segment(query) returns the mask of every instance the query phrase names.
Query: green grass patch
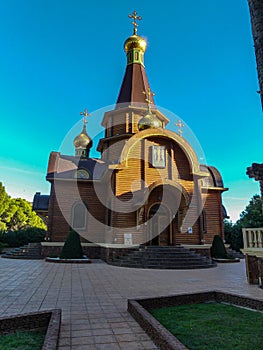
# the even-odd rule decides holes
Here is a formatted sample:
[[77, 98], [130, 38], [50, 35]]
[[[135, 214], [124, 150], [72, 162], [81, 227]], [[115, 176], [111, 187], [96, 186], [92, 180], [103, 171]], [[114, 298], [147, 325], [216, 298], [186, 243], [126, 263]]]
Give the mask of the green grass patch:
[[150, 311], [152, 315], [187, 347], [191, 350], [256, 350], [263, 349], [263, 313], [256, 312], [230, 305], [213, 302], [208, 303], [185, 305], [155, 309]]
[[14, 333], [0, 336], [0, 350], [41, 350], [44, 342], [45, 334], [47, 334], [43, 331], [22, 331]]

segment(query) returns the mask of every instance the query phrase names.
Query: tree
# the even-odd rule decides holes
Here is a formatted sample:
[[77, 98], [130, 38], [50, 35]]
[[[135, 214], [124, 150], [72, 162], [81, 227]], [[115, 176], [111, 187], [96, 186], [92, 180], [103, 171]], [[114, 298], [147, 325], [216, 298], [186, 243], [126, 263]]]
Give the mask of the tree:
[[15, 230], [19, 230], [24, 228], [33, 227], [45, 229], [46, 226], [41, 218], [37, 216], [37, 215], [32, 209], [31, 204], [24, 199], [20, 198], [11, 198], [6, 192], [4, 187], [0, 181], [0, 231]]
[[242, 228], [254, 228], [263, 227], [262, 201], [259, 195], [254, 195], [249, 202], [245, 209], [240, 215], [240, 219], [234, 224], [230, 221], [225, 220], [224, 224], [225, 234], [225, 239], [226, 243], [230, 244], [232, 249], [239, 250], [243, 247], [243, 241]]
[[18, 198], [14, 198], [16, 199], [11, 199], [10, 210], [11, 215], [9, 215], [9, 218], [7, 224], [7, 228], [10, 229], [15, 230], [19, 230], [26, 227], [33, 227], [42, 228], [44, 229], [46, 227], [41, 218], [32, 210], [32, 206], [24, 199]]
[[230, 247], [234, 250], [238, 251], [243, 248], [243, 241], [242, 228], [240, 225], [236, 224], [234, 224], [230, 221], [225, 220], [224, 222], [225, 242], [228, 244], [230, 244]]
[[0, 230], [5, 231], [7, 228], [5, 219], [7, 215], [7, 211], [10, 205], [10, 198], [6, 192], [4, 187], [0, 181]]
[[235, 223], [239, 225], [243, 228], [254, 228], [263, 227], [263, 222], [262, 205], [262, 201], [259, 195], [254, 195], [245, 209], [240, 215], [240, 219]]

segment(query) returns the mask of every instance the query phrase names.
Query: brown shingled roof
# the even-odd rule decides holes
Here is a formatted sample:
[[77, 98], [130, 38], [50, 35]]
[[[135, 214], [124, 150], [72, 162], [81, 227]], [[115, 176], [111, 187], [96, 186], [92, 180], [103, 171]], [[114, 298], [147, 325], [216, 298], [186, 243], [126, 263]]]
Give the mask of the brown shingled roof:
[[207, 169], [209, 173], [209, 177], [208, 177], [203, 180], [206, 184], [206, 186], [211, 187], [217, 187], [224, 188], [224, 186], [221, 174], [220, 173], [214, 166], [209, 166], [202, 164], [201, 163], [200, 168], [203, 171], [207, 171]]
[[[148, 80], [146, 74], [145, 68], [141, 64], [133, 63], [134, 64], [127, 65], [125, 73], [119, 94], [117, 101], [117, 104], [124, 103], [128, 103], [129, 105], [136, 104], [136, 105], [141, 104], [145, 104], [145, 94], [143, 94], [143, 91], [147, 91], [149, 86]], [[152, 105], [155, 108], [153, 97], [151, 97]]]
[[46, 176], [47, 180], [53, 180], [54, 178], [59, 179], [73, 179], [75, 172], [79, 169], [83, 169], [87, 171], [90, 175], [89, 180], [101, 180], [108, 168], [108, 165], [100, 159], [92, 158], [83, 159], [73, 156], [62, 155], [58, 152], [51, 152], [49, 160], [48, 172]]

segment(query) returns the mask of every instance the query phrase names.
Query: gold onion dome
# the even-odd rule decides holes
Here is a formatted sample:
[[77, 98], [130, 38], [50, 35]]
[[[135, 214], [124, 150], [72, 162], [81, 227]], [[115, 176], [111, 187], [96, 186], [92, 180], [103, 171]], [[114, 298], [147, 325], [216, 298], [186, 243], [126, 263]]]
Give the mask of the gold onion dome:
[[140, 120], [138, 123], [138, 128], [140, 131], [151, 128], [158, 128], [162, 127], [162, 124], [160, 120], [154, 115], [150, 113], [151, 114], [148, 114], [141, 119]]
[[83, 128], [82, 132], [78, 135], [76, 136], [74, 140], [74, 144], [75, 148], [86, 148], [90, 143], [91, 145], [91, 139], [88, 135], [86, 131], [86, 125], [84, 125]]
[[133, 49], [138, 49], [142, 51], [144, 53], [146, 50], [147, 45], [146, 40], [139, 36], [135, 34], [126, 39], [126, 40], [124, 44], [124, 48], [126, 53]]

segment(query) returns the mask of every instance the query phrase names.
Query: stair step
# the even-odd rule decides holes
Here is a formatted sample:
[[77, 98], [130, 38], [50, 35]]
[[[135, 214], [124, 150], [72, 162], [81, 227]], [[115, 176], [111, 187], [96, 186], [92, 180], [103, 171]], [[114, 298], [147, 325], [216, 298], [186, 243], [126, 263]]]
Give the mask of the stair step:
[[0, 257], [6, 258], [17, 259], [28, 259], [32, 260], [43, 259], [43, 257], [41, 255], [41, 244], [39, 243], [28, 243], [30, 244], [17, 248], [15, 248], [7, 252]]
[[215, 267], [217, 264], [210, 259], [200, 255], [183, 247], [179, 246], [165, 247], [156, 247], [152, 246], [150, 247], [141, 247], [137, 249], [127, 250], [123, 255], [119, 256], [115, 256], [109, 264], [116, 266], [136, 268], [163, 269], [187, 269], [204, 268]]

